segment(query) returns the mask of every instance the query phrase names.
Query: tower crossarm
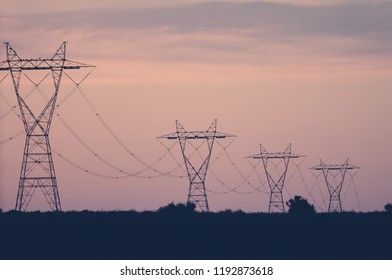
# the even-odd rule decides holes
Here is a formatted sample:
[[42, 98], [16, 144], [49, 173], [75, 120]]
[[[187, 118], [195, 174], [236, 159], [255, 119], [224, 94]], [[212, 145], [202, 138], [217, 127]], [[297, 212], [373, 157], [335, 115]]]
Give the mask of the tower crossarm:
[[0, 71], [6, 71], [13, 70], [11, 71], [34, 70], [52, 70], [71, 69], [90, 68], [95, 66], [74, 61], [66, 59], [65, 56], [67, 42], [63, 42], [60, 47], [52, 58], [25, 59], [20, 58], [16, 51], [12, 47], [9, 42], [5, 42], [6, 49], [7, 55], [7, 59], [0, 62]]
[[237, 136], [225, 133], [209, 131], [186, 131], [188, 132], [183, 132], [167, 134], [159, 137], [157, 138], [162, 138], [170, 140], [187, 139], [210, 139], [215, 138], [220, 139], [232, 137], [236, 137]]
[[360, 167], [354, 165], [348, 164], [342, 164], [330, 165], [321, 164], [314, 166], [309, 169], [314, 170], [321, 170], [319, 171], [326, 170], [340, 170], [345, 169], [347, 170], [360, 169]]
[[271, 153], [267, 152], [265, 153], [260, 153], [246, 157], [246, 158], [259, 159], [274, 159], [293, 158], [300, 158], [305, 157], [307, 156], [297, 154], [289, 153], [283, 153], [273, 152]]
[[71, 69], [90, 68], [95, 66], [69, 60], [64, 59], [64, 64], [62, 64], [63, 60], [59, 59], [19, 59], [17, 60], [6, 60], [0, 62], [0, 71], [17, 70], [40, 70]]

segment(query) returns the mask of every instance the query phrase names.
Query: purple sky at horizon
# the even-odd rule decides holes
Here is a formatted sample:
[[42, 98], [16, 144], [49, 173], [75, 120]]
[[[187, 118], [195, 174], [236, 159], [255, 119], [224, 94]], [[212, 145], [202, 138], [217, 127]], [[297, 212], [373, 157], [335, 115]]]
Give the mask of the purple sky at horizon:
[[[350, 163], [361, 167], [354, 180], [360, 203], [359, 207], [352, 184], [344, 196], [344, 210], [380, 211], [385, 204], [392, 201], [390, 146], [392, 139], [391, 113], [392, 35], [392, 1], [296, 1], [292, 0], [270, 1], [209, 1], [205, 0], [132, 1], [58, 1], [40, 0], [33, 3], [6, 0], [0, 3], [0, 36], [2, 41], [9, 41], [22, 58], [50, 57], [63, 41], [68, 41], [68, 59], [98, 66], [83, 83], [83, 90], [102, 117], [127, 146], [146, 162], [153, 162], [166, 152], [156, 137], [174, 131], [177, 118], [188, 130], [205, 130], [214, 119], [218, 119], [218, 130], [238, 136], [227, 151], [244, 174], [251, 172], [251, 166], [244, 157], [257, 153], [259, 144], [263, 144], [268, 151], [282, 151], [293, 142], [293, 152], [308, 156], [300, 167], [308, 188], [314, 188], [311, 198], [297, 172], [290, 181], [284, 194], [286, 200], [298, 193], [325, 210], [324, 200], [328, 196], [324, 182], [320, 180], [322, 195], [308, 169], [321, 159], [330, 164], [341, 164], [349, 157]], [[64, 210], [156, 209], [171, 202], [185, 202], [189, 184], [183, 169], [174, 173], [185, 178], [127, 179], [104, 179], [81, 172], [59, 157], [54, 156], [59, 191]], [[58, 108], [58, 112], [86, 143], [104, 158], [124, 170], [134, 171], [142, 169], [103, 127], [80, 93], [76, 91]], [[9, 210], [14, 208], [24, 143], [23, 135], [0, 146], [0, 209]], [[50, 136], [52, 146], [63, 155], [87, 169], [111, 176], [122, 175], [95, 158], [71, 135], [59, 118], [55, 116]], [[257, 192], [248, 195], [235, 193], [214, 194], [228, 190], [209, 172], [205, 183], [211, 191], [208, 195], [211, 210], [240, 209], [247, 211], [268, 211], [268, 194]], [[234, 187], [243, 181], [226, 156], [222, 156], [210, 169], [229, 186]], [[0, 119], [0, 142], [23, 129], [23, 125], [13, 112]], [[16, 98], [8, 78], [0, 87], [1, 92], [12, 104], [16, 104]], [[41, 194], [37, 192], [29, 209], [48, 209]], [[175, 169], [176, 163], [169, 155], [156, 166], [161, 170]], [[73, 86], [64, 76], [58, 100], [62, 100]], [[7, 103], [0, 98], [0, 117], [9, 109]], [[36, 91], [30, 101], [38, 107], [41, 101]], [[172, 151], [178, 161], [183, 161], [177, 145]], [[237, 190], [245, 193], [254, 190], [245, 184]], [[259, 186], [258, 178], [253, 173], [248, 181]], [[5, 49], [3, 45], [0, 49], [0, 60], [5, 60]], [[79, 79], [84, 74], [69, 71], [70, 75]], [[25, 79], [23, 90], [28, 91], [31, 87]], [[50, 84], [44, 84], [43, 90], [50, 93]], [[216, 145], [212, 159], [221, 152]], [[265, 175], [259, 167], [259, 174], [265, 182]], [[291, 166], [289, 177], [296, 170]], [[0, 80], [6, 73], [0, 71]]]

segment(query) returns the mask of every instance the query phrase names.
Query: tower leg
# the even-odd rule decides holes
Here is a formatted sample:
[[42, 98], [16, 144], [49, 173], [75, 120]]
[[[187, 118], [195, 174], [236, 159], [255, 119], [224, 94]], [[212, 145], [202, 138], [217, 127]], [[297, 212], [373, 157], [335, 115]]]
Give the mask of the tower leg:
[[209, 211], [209, 209], [206, 191], [204, 182], [192, 182], [191, 181], [189, 190], [188, 195], [187, 203], [191, 203], [195, 204], [197, 208], [203, 211]]
[[61, 205], [57, 185], [55, 172], [48, 135], [27, 135], [25, 145], [18, 189], [15, 210], [20, 211], [25, 211], [29, 204], [33, 195], [38, 188], [42, 191], [49, 205], [51, 210], [57, 211], [61, 211]]
[[279, 191], [271, 191], [270, 196], [269, 209], [269, 213], [283, 213], [285, 212], [285, 208], [283, 198], [282, 191], [277, 190]]
[[342, 207], [341, 202], [340, 195], [331, 195], [330, 198], [329, 203], [328, 212], [342, 212]]

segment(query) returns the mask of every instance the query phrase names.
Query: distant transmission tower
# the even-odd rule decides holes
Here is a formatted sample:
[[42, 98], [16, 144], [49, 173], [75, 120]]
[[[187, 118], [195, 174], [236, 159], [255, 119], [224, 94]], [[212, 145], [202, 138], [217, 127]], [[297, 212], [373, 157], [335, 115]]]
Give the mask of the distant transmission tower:
[[341, 193], [343, 186], [347, 170], [359, 169], [360, 167], [355, 166], [348, 163], [348, 158], [343, 164], [337, 165], [326, 165], [321, 159], [319, 164], [309, 169], [313, 170], [322, 171], [324, 176], [330, 197], [329, 202], [328, 212], [341, 212], [343, 211], [341, 199]]
[[[235, 137], [234, 135], [218, 132], [216, 130], [217, 124], [217, 120], [216, 119], [206, 131], [186, 131], [180, 123], [176, 120], [176, 132], [171, 134], [164, 135], [157, 138], [163, 138], [171, 140], [178, 140], [181, 148], [182, 153], [189, 179], [189, 189], [187, 203], [194, 203], [199, 211], [209, 211], [208, 203], [205, 185], [205, 181], [208, 169], [210, 159], [215, 139], [220, 138]], [[191, 154], [186, 152], [187, 142], [190, 140], [203, 140], [207, 142], [208, 148], [207, 153], [202, 160], [201, 164], [197, 166], [194, 162], [191, 161]]]
[[[247, 157], [247, 158], [260, 159], [262, 160], [265, 172], [269, 186], [270, 190], [270, 198], [268, 212], [271, 213], [278, 213], [285, 212], [285, 209], [282, 190], [283, 192], [285, 181], [290, 159], [304, 157], [304, 156], [296, 154], [291, 153], [291, 145], [290, 143], [283, 153], [279, 152], [272, 152], [274, 153], [267, 152], [265, 148], [260, 144], [260, 153], [258, 154]], [[279, 173], [278, 166], [283, 159], [283, 171]], [[272, 170], [268, 169], [268, 164], [271, 163], [275, 168]], [[273, 176], [276, 171], [278, 176]]]
[[[21, 59], [8, 42], [5, 42], [7, 58], [5, 61], [0, 62], [0, 71], [9, 71], [12, 79], [26, 134], [26, 138], [17, 196], [15, 210], [20, 211], [25, 211], [29, 204], [33, 195], [37, 188], [41, 189], [51, 209], [55, 211], [61, 211], [61, 206], [49, 139], [49, 132], [61, 81], [63, 70], [79, 69], [85, 67], [95, 67], [93, 66], [72, 61], [66, 59], [66, 42], [64, 42], [51, 58], [43, 59]], [[34, 114], [22, 96], [19, 88], [23, 72], [32, 70], [47, 70], [51, 71], [54, 84], [54, 92], [47, 103], [39, 114]]]

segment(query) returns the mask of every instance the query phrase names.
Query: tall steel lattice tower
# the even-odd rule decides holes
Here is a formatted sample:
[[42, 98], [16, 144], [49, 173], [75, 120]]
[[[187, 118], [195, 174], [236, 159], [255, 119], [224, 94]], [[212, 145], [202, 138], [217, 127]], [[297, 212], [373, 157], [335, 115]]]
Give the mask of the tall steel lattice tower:
[[[67, 43], [64, 41], [60, 47], [51, 58], [43, 59], [21, 59], [8, 42], [5, 41], [7, 60], [0, 62], [0, 71], [9, 71], [11, 76], [20, 111], [20, 116], [23, 122], [26, 134], [26, 138], [17, 196], [16, 201], [15, 210], [20, 211], [26, 210], [36, 190], [41, 189], [52, 211], [61, 211], [61, 204], [57, 184], [51, 149], [49, 139], [49, 133], [63, 72], [65, 69], [70, 70], [94, 66], [72, 61], [66, 59], [66, 51]], [[53, 79], [54, 87], [53, 93], [41, 112], [33, 113], [24, 99], [20, 91], [20, 84], [24, 71], [45, 71], [50, 71]]]
[[320, 171], [323, 173], [326, 185], [328, 189], [329, 195], [330, 195], [329, 202], [328, 212], [342, 212], [343, 210], [341, 198], [341, 191], [342, 191], [347, 170], [359, 169], [360, 167], [349, 164], [347, 159], [343, 164], [337, 165], [327, 165], [320, 159], [320, 164], [310, 168], [311, 170], [315, 170]]
[[[205, 185], [206, 176], [215, 139], [221, 138], [235, 137], [234, 135], [218, 132], [216, 130], [217, 124], [217, 120], [215, 120], [206, 131], [186, 131], [180, 123], [179, 121], [176, 121], [176, 132], [171, 134], [164, 135], [157, 138], [163, 138], [171, 140], [178, 140], [180, 145], [181, 150], [185, 164], [189, 180], [189, 187], [187, 203], [194, 203], [199, 211], [209, 211], [209, 207], [207, 197]], [[200, 165], [196, 165], [196, 163], [191, 161], [191, 154], [187, 153], [187, 142], [191, 140], [196, 141], [203, 140], [207, 142], [208, 149], [206, 154], [202, 160]]]
[[[293, 154], [291, 151], [291, 145], [290, 143], [283, 153], [279, 152], [267, 152], [265, 148], [260, 144], [260, 153], [247, 157], [248, 158], [257, 159], [261, 159], [263, 164], [268, 183], [270, 190], [270, 198], [268, 212], [271, 213], [280, 213], [285, 212], [285, 207], [283, 197], [283, 191], [286, 177], [289, 165], [290, 159], [304, 157], [303, 155]], [[283, 170], [279, 172], [278, 168], [281, 161], [283, 161]], [[268, 169], [269, 164], [276, 168], [272, 170]], [[279, 176], [273, 176], [276, 171]]]

